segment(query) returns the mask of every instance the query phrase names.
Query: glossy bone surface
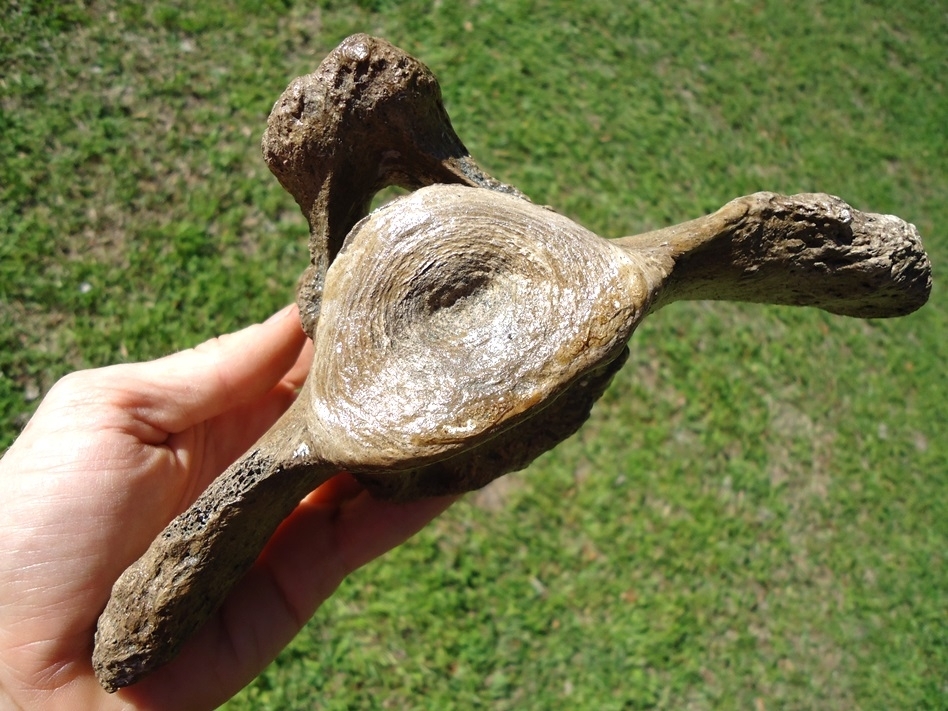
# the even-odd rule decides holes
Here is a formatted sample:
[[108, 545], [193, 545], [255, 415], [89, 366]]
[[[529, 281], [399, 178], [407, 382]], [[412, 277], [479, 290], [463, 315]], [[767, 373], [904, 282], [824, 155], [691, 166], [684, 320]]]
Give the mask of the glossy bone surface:
[[[351, 471], [375, 495], [403, 499], [473, 490], [507, 472], [520, 469], [577, 430], [624, 360], [630, 335], [645, 315], [678, 299], [729, 299], [820, 307], [837, 314], [874, 318], [906, 315], [926, 302], [931, 286], [931, 267], [915, 228], [897, 217], [859, 212], [832, 195], [756, 193], [733, 200], [714, 213], [653, 232], [609, 241], [552, 211], [532, 204], [515, 188], [495, 180], [478, 167], [452, 129], [435, 78], [424, 65], [382, 40], [359, 34], [346, 40], [311, 74], [293, 81], [274, 106], [263, 142], [266, 161], [309, 220], [311, 261], [300, 281], [298, 300], [303, 328], [315, 341], [313, 368], [296, 402], [248, 452], [221, 474], [116, 581], [96, 633], [93, 667], [109, 692], [134, 683], [170, 659], [219, 606], [235, 583], [252, 565], [274, 531], [304, 496], [341, 469]], [[365, 217], [373, 194], [389, 184], [417, 191]]]

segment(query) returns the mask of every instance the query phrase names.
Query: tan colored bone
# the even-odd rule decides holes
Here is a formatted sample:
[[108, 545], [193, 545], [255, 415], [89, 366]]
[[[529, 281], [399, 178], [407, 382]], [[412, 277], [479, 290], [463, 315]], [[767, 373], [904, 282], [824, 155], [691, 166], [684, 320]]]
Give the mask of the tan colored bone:
[[287, 88], [272, 108], [263, 140], [263, 155], [273, 173], [296, 200], [309, 222], [311, 265], [301, 279], [298, 298], [304, 330], [312, 337], [318, 315], [325, 273], [353, 225], [366, 214], [373, 196], [382, 188], [395, 185], [410, 189], [438, 183], [456, 183], [493, 189], [523, 197], [519, 191], [492, 178], [478, 166], [454, 131], [443, 105], [437, 80], [425, 65], [383, 40], [361, 34], [348, 37], [320, 65], [314, 73], [297, 78]]
[[[346, 40], [313, 74], [294, 81], [274, 107], [263, 145], [267, 161], [310, 219], [312, 263], [300, 285], [303, 322], [315, 345], [314, 365], [296, 403], [252, 449], [223, 473], [118, 580], [97, 628], [94, 667], [109, 692], [132, 683], [173, 657], [250, 566], [278, 525], [306, 494], [340, 469], [352, 471], [375, 495], [399, 499], [469, 491], [528, 463], [576, 431], [625, 359], [629, 337], [646, 314], [679, 299], [729, 299], [812, 306], [862, 318], [908, 314], [927, 301], [931, 269], [915, 228], [895, 217], [860, 213], [832, 196], [759, 193], [734, 200], [710, 216], [642, 235], [607, 241], [555, 212], [535, 205], [479, 169], [451, 130], [436, 83], [424, 66], [383, 41], [361, 35]], [[376, 189], [395, 183], [417, 190], [361, 219]]]

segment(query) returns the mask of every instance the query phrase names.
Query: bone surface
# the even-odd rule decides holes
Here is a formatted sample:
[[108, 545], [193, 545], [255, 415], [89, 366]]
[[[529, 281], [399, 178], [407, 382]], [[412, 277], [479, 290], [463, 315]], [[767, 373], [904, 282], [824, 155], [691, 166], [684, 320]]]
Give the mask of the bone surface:
[[[316, 347], [313, 367], [296, 402], [259, 442], [215, 480], [194, 505], [169, 524], [144, 555], [119, 578], [98, 624], [93, 661], [99, 680], [109, 692], [133, 683], [175, 656], [184, 642], [219, 606], [236, 580], [250, 567], [278, 525], [309, 492], [339, 470], [351, 471], [374, 495], [402, 500], [473, 490], [510, 471], [518, 470], [577, 430], [626, 358], [628, 339], [646, 315], [680, 299], [728, 299], [819, 307], [838, 314], [872, 318], [904, 315], [924, 305], [931, 287], [930, 266], [915, 228], [896, 217], [862, 213], [831, 195], [758, 193], [736, 199], [710, 215], [643, 235], [606, 240], [552, 210], [536, 205], [479, 169], [451, 128], [435, 80], [423, 65], [381, 40], [359, 35], [344, 41], [312, 75], [295, 80], [274, 107], [264, 141], [265, 159], [309, 219], [311, 262], [300, 284], [301, 318]], [[416, 190], [364, 216], [372, 194], [389, 183]]]

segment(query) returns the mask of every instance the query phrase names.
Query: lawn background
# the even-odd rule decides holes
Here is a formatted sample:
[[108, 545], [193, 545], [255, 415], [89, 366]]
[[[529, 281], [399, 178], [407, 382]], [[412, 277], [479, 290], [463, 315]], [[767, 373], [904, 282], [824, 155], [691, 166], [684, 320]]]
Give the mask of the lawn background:
[[217, 3], [7, 2], [0, 13], [0, 449], [8, 446], [53, 381], [75, 368], [151, 358], [264, 318], [289, 300], [306, 258], [306, 223], [259, 158], [259, 140], [271, 105], [293, 77], [310, 71], [347, 34], [362, 30], [385, 37], [427, 63], [439, 78], [455, 128], [474, 156], [494, 174], [605, 236], [631, 234], [698, 216], [753, 190], [831, 192], [863, 210], [895, 213], [918, 225], [935, 266], [935, 289], [927, 307], [896, 321], [857, 321], [810, 310], [701, 302], [675, 305], [647, 320], [633, 338], [631, 359], [579, 434], [537, 463], [457, 505], [407, 545], [352, 576], [292, 644], [228, 709], [388, 708], [779, 709], [945, 709], [948, 705], [948, 484], [946, 300], [940, 279], [948, 259], [948, 13], [941, 2], [904, 1], [616, 3], [612, 1], [318, 2], [227, 0]]

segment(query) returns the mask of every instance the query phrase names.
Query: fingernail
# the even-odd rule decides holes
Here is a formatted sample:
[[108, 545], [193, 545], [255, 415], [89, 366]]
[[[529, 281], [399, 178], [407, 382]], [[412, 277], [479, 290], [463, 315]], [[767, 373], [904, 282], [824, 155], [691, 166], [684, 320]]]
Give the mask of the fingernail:
[[290, 312], [294, 310], [296, 304], [289, 304], [283, 308], [279, 311], [270, 316], [264, 323], [269, 324], [279, 321], [286, 317]]

